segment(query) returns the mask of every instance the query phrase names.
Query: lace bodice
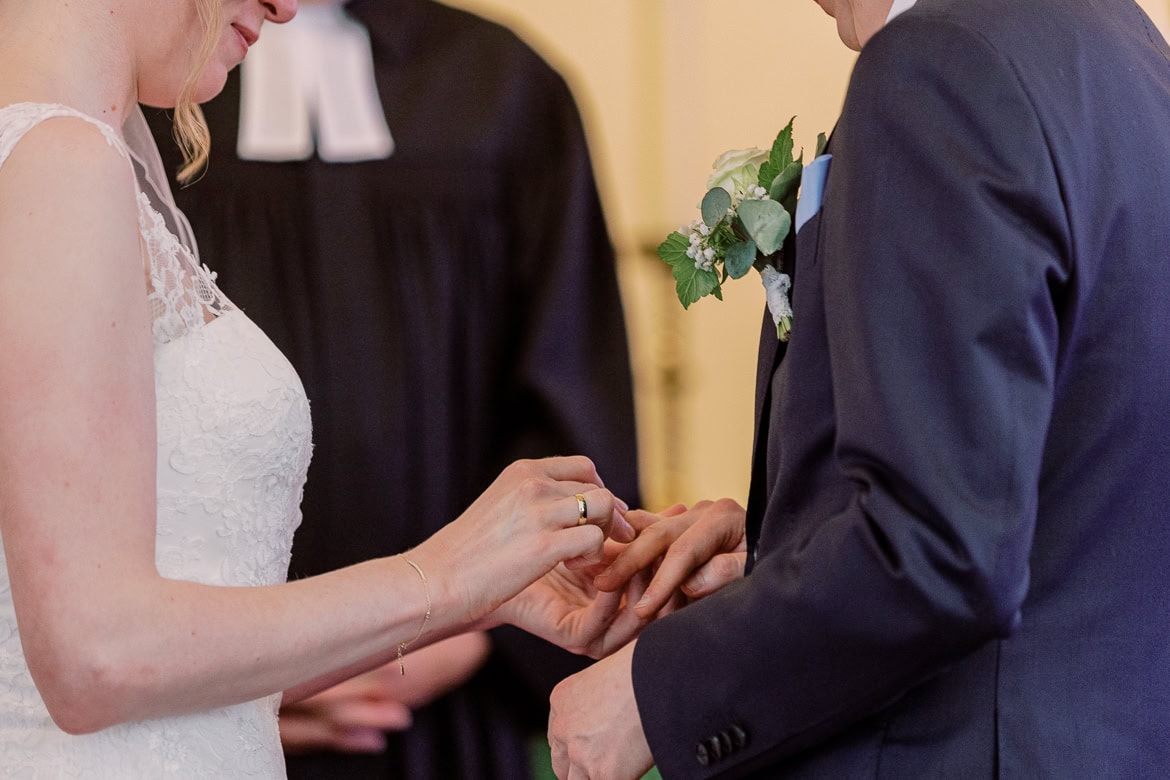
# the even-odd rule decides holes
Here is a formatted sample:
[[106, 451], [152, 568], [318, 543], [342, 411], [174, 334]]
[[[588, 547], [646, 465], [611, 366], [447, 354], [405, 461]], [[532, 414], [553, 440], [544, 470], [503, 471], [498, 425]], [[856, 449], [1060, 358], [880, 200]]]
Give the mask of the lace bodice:
[[[293, 533], [300, 520], [299, 505], [311, 451], [308, 403], [295, 371], [263, 333], [217, 289], [214, 278], [172, 234], [145, 194], [138, 194], [140, 232], [149, 262], [150, 289], [145, 291], [152, 313], [158, 431], [156, 564], [162, 576], [219, 585], [243, 586], [279, 583], [286, 578]], [[23, 656], [3, 553], [0, 545], [0, 777], [41, 778], [269, 778], [285, 776], [276, 718], [279, 695], [203, 713], [119, 725], [88, 736], [69, 736], [54, 726], [32, 681]], [[17, 104], [0, 108], [0, 167], [27, 130], [53, 116], [78, 116], [95, 125], [113, 147], [126, 154], [122, 140], [112, 128], [63, 106]]]

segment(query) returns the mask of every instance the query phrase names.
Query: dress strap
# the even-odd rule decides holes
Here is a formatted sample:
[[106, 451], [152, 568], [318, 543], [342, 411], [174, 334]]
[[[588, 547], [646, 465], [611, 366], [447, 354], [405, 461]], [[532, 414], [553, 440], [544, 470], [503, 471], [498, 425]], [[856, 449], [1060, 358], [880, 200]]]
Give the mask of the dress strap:
[[128, 148], [117, 132], [109, 125], [77, 110], [61, 104], [22, 102], [0, 107], [0, 166], [4, 163], [17, 144], [29, 130], [47, 119], [58, 117], [71, 117], [84, 120], [99, 129], [111, 147], [115, 148], [129, 162], [131, 158]]

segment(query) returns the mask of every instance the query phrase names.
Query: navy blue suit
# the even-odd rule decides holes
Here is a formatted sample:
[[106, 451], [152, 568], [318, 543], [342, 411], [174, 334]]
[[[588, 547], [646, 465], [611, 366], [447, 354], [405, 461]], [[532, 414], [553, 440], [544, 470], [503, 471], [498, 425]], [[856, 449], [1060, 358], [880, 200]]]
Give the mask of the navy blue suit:
[[747, 530], [754, 560], [746, 579], [646, 629], [634, 655], [634, 681], [640, 714], [656, 760], [665, 777], [761, 776], [813, 778], [1170, 777], [1170, 49], [1133, 0], [921, 0], [872, 38], [859, 58], [836, 132], [822, 209], [796, 236], [793, 337], [782, 356], [768, 321], [761, 350], [757, 442]]

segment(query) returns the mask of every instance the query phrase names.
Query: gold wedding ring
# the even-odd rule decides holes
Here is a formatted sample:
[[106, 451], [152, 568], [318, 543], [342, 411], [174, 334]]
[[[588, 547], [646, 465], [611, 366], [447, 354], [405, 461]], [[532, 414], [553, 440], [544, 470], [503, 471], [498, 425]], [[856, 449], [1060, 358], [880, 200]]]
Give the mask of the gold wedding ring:
[[587, 521], [587, 504], [584, 495], [580, 494], [574, 494], [577, 501], [579, 515], [577, 525], [579, 526], [585, 524]]

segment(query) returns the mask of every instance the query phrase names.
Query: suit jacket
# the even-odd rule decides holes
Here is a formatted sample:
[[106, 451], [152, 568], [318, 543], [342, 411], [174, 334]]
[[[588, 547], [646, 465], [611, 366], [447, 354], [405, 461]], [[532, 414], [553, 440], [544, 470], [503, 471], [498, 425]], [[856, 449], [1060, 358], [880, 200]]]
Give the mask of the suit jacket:
[[657, 762], [665, 777], [1165, 777], [1170, 768], [1170, 244], [1170, 50], [1133, 0], [923, 0], [873, 37], [859, 57], [836, 133], [822, 209], [797, 236], [793, 334], [781, 361], [765, 326], [753, 495], [747, 521], [755, 562], [746, 579], [648, 628], [636, 645], [634, 680], [640, 714]]

